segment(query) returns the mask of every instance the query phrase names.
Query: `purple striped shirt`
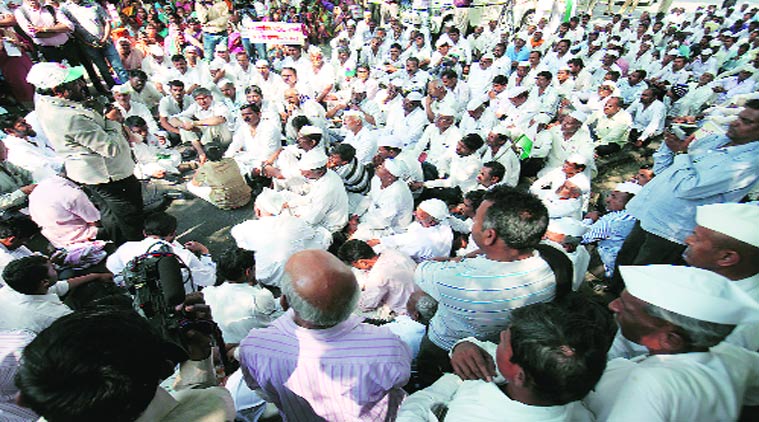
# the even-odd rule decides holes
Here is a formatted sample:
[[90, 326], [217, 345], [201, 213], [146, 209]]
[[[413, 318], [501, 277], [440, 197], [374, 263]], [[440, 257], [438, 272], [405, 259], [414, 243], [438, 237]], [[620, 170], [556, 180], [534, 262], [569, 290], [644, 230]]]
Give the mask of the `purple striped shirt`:
[[410, 374], [411, 352], [404, 343], [387, 329], [362, 323], [357, 315], [329, 329], [307, 329], [294, 324], [292, 309], [266, 328], [252, 330], [240, 345], [240, 359], [245, 380], [252, 389], [261, 389], [268, 395], [267, 399], [277, 405], [285, 421], [373, 421], [394, 420], [397, 410], [405, 395], [401, 387], [408, 381]]

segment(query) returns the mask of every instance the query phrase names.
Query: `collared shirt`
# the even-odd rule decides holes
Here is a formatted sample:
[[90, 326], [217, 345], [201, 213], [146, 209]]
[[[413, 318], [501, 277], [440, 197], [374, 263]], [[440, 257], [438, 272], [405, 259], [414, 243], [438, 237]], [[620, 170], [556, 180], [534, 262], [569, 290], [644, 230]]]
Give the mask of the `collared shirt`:
[[454, 152], [451, 156], [450, 162], [449, 177], [444, 179], [431, 180], [425, 182], [425, 187], [460, 187], [463, 193], [467, 193], [475, 188], [477, 184], [476, 178], [482, 166], [482, 160], [476, 152], [466, 156], [461, 156]]
[[31, 38], [34, 44], [41, 46], [59, 47], [65, 44], [69, 39], [69, 32], [59, 33], [52, 36], [42, 38], [34, 36], [35, 34], [28, 33], [28, 26], [45, 27], [53, 27], [56, 23], [65, 25], [70, 31], [74, 31], [74, 25], [60, 10], [56, 10], [54, 17], [45, 6], [35, 10], [25, 3], [15, 10], [14, 14], [19, 27], [23, 29]]
[[171, 95], [167, 95], [162, 98], [161, 99], [158, 106], [158, 113], [160, 117], [168, 118], [172, 116], [177, 115], [185, 111], [193, 104], [194, 104], [194, 100], [188, 95], [184, 95], [181, 106]]
[[683, 245], [685, 238], [691, 234], [695, 226], [695, 214], [697, 206], [714, 203], [736, 202], [742, 199], [759, 179], [759, 142], [751, 142], [743, 145], [724, 147], [731, 140], [725, 136], [712, 135], [689, 144], [688, 153], [676, 155], [663, 143], [654, 156], [655, 161], [654, 170], [656, 177], [644, 186], [641, 192], [627, 204], [628, 212], [639, 220], [643, 229], [648, 232]]
[[425, 130], [420, 140], [414, 148], [413, 153], [417, 157], [427, 149], [427, 161], [436, 166], [439, 175], [448, 174], [450, 165], [451, 154], [454, 153], [457, 143], [461, 140], [462, 135], [458, 127], [453, 125], [441, 133], [437, 126], [431, 124]]
[[413, 198], [407, 184], [402, 180], [397, 180], [383, 189], [376, 175], [371, 182], [371, 188], [369, 195], [371, 202], [367, 211], [361, 218], [359, 229], [364, 228], [371, 230], [379, 230], [384, 231], [388, 234], [393, 233], [401, 233], [411, 222], [411, 218], [413, 210]]
[[281, 146], [280, 135], [276, 128], [269, 125], [259, 123], [255, 129], [255, 134], [251, 133], [251, 127], [246, 124], [240, 127], [235, 133], [233, 137], [232, 142], [225, 153], [224, 157], [233, 157], [240, 168], [241, 174], [250, 174], [251, 170], [258, 168]]
[[29, 212], [33, 221], [42, 228], [42, 234], [50, 241], [52, 245], [59, 248], [68, 246], [72, 244], [96, 239], [98, 228], [91, 224], [99, 221], [101, 217], [100, 213], [87, 196], [76, 184], [69, 180], [58, 176], [52, 176], [38, 184], [34, 191], [29, 196]]
[[502, 145], [496, 153], [493, 153], [492, 148], [487, 148], [484, 153], [482, 159], [482, 164], [492, 161], [496, 161], [502, 164], [506, 170], [503, 178], [503, 183], [514, 188], [518, 183], [521, 167], [519, 159], [513, 149], [508, 146], [510, 145]]
[[104, 118], [99, 114], [80, 103], [50, 96], [40, 95], [37, 102], [40, 122], [51, 143], [58, 154], [64, 157], [67, 176], [78, 183], [89, 184], [100, 184], [122, 180], [133, 175], [135, 163], [131, 156], [131, 149], [123, 134], [122, 124]]
[[[635, 225], [636, 219], [625, 210], [619, 210], [601, 216], [596, 222], [592, 223], [582, 238], [583, 244], [598, 242], [598, 250], [600, 258], [604, 264], [606, 275], [610, 278], [614, 271], [614, 266], [617, 255], [627, 237]], [[590, 221], [584, 221], [586, 224]]]
[[268, 328], [252, 330], [240, 344], [240, 361], [245, 381], [251, 389], [260, 388], [268, 396], [267, 400], [277, 405], [283, 418], [290, 421], [321, 420], [356, 420], [373, 421], [392, 420], [405, 394], [402, 389], [410, 377], [411, 353], [407, 345], [385, 328], [363, 324], [358, 316], [352, 316], [335, 326], [324, 329], [306, 329], [295, 324], [293, 310], [289, 310]]
[[585, 124], [594, 128], [596, 136], [595, 146], [599, 146], [608, 145], [614, 143], [623, 146], [628, 142], [629, 129], [632, 124], [632, 118], [628, 112], [624, 110], [620, 110], [612, 116], [608, 117], [603, 110], [599, 110], [592, 115]]
[[12, 163], [30, 172], [34, 181], [40, 181], [48, 177], [58, 174], [63, 168], [64, 163], [63, 159], [56, 154], [54, 150], [45, 146], [41, 146], [30, 139], [28, 140], [9, 135], [3, 141], [7, 149], [7, 160]]
[[555, 277], [549, 266], [540, 256], [538, 252], [534, 252], [532, 256], [522, 260], [510, 262], [493, 261], [483, 256], [472, 258], [466, 258], [459, 262], [422, 262], [417, 268], [415, 274], [415, 283], [439, 302], [438, 310], [430, 323], [428, 335], [431, 341], [439, 347], [449, 350], [457, 340], [475, 335], [479, 339], [496, 340], [500, 332], [508, 326], [510, 311], [530, 304], [554, 300], [556, 284]]
[[341, 178], [333, 171], [328, 169], [320, 179], [308, 181], [310, 188], [307, 194], [289, 201], [289, 205], [293, 208], [293, 213], [303, 219], [311, 225], [321, 227], [332, 233], [340, 231], [348, 221], [348, 197]]
[[[545, 406], [532, 406], [510, 398], [496, 383], [479, 380], [464, 381], [456, 375], [448, 373], [444, 375], [431, 386], [413, 394], [405, 400], [399, 412], [398, 422], [407, 422], [427, 420], [433, 405], [443, 403], [447, 408], [446, 419], [465, 422], [511, 420], [539, 422], [589, 422], [594, 420], [593, 415], [578, 402], [572, 402], [565, 405]], [[493, 350], [496, 345], [491, 343]]]
[[231, 344], [238, 344], [248, 333], [251, 329], [267, 327], [278, 315], [275, 300], [271, 292], [257, 284], [252, 286], [246, 283], [234, 283], [226, 282], [218, 286], [209, 286], [203, 290], [203, 295], [206, 302], [211, 308], [215, 320], [219, 325], [226, 343]]
[[0, 329], [7, 330], [23, 329], [37, 334], [49, 326], [57, 319], [74, 312], [61, 301], [58, 293], [65, 294], [64, 289], [59, 289], [59, 285], [51, 287], [47, 294], [37, 295], [29, 295], [20, 293], [8, 286], [0, 287], [0, 307], [3, 311], [0, 315]]
[[661, 134], [663, 132], [666, 118], [666, 108], [660, 100], [655, 100], [646, 107], [637, 99], [626, 111], [633, 117], [632, 129], [637, 129], [640, 133], [639, 138], [643, 140], [651, 138]]
[[366, 127], [362, 127], [360, 131], [354, 134], [353, 132], [349, 130], [343, 142], [344, 143], [353, 146], [356, 151], [355, 155], [361, 164], [365, 165], [371, 163], [372, 159], [377, 152], [377, 142], [375, 133]]
[[[153, 237], [148, 237], [140, 241], [133, 241], [124, 243], [112, 254], [108, 258], [106, 262], [106, 268], [115, 275], [114, 279], [118, 284], [122, 283], [121, 273], [124, 268], [130, 261], [136, 257], [146, 253], [149, 249], [152, 251], [158, 249], [161, 244], [169, 245], [171, 249], [182, 261], [187, 266], [192, 277], [192, 282], [185, 283], [185, 290], [187, 294], [196, 290], [196, 286], [211, 286], [215, 284], [216, 278], [216, 264], [211, 260], [210, 256], [203, 255], [199, 258], [193, 253], [176, 241], [169, 242]], [[187, 269], [182, 269], [185, 280], [187, 273]]]
[[418, 262], [440, 257], [448, 257], [452, 246], [453, 234], [452, 228], [448, 222], [444, 220], [438, 224], [430, 227], [425, 227], [415, 221], [410, 224], [405, 233], [396, 234], [380, 238], [380, 244], [374, 249], [382, 251], [386, 248], [394, 248], [408, 255], [413, 259]]
[[727, 343], [723, 342], [706, 352], [699, 352], [645, 356], [629, 360], [621, 358], [610, 361], [596, 387], [583, 401], [599, 420], [610, 421], [720, 421], [737, 420], [745, 392], [749, 389], [756, 388], [759, 377], [759, 354]]
[[413, 276], [417, 264], [405, 253], [388, 247], [383, 249], [371, 270], [367, 271], [354, 270], [354, 273], [358, 272], [357, 278], [361, 291], [358, 307], [361, 311], [367, 312], [375, 310], [381, 307], [386, 307], [397, 315], [407, 315], [406, 303], [414, 290]]

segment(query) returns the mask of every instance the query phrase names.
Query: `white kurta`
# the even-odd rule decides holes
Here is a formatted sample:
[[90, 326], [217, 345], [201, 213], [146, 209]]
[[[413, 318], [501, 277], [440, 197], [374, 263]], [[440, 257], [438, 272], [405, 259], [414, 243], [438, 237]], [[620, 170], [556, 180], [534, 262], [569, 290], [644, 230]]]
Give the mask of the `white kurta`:
[[437, 225], [428, 227], [424, 227], [417, 222], [411, 223], [405, 233], [397, 234], [380, 238], [381, 243], [374, 248], [380, 252], [388, 248], [396, 249], [408, 255], [418, 262], [440, 257], [448, 257], [452, 246], [453, 234], [452, 228], [446, 220]]
[[225, 153], [225, 157], [232, 157], [237, 163], [243, 175], [248, 174], [255, 168], [260, 168], [263, 162], [267, 160], [280, 146], [280, 134], [271, 125], [259, 124], [255, 130], [255, 135], [251, 133], [251, 128], [246, 125], [239, 128], [234, 135], [232, 142]]
[[724, 342], [705, 352], [698, 352], [635, 358], [631, 360], [617, 359], [610, 361], [601, 379], [594, 390], [583, 400], [599, 421], [732, 421], [738, 418], [746, 391], [757, 386], [759, 379], [759, 354]]
[[357, 232], [352, 237], [360, 239], [367, 239], [376, 238], [380, 236], [403, 232], [411, 222], [413, 210], [413, 198], [407, 184], [400, 179], [383, 189], [380, 185], [378, 178], [374, 177], [368, 199], [370, 202], [369, 207], [361, 217]]

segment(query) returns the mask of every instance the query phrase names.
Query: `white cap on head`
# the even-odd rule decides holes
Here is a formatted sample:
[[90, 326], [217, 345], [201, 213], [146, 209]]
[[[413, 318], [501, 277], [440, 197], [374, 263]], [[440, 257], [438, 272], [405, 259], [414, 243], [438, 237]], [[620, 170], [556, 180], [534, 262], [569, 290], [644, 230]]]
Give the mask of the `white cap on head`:
[[667, 53], [667, 55], [677, 56], [681, 55], [679, 51], [680, 50], [674, 49], [670, 49]]
[[480, 59], [481, 60], [490, 60], [492, 61], [496, 59], [492, 53], [487, 53], [483, 55], [482, 55]]
[[157, 130], [159, 131], [155, 131], [154, 134], [157, 137], [167, 137], [169, 136], [167, 131], [161, 130]]
[[530, 62], [528, 61], [522, 61], [518, 62], [518, 67], [530, 67]]
[[571, 70], [567, 65], [563, 65], [559, 67], [558, 70], [559, 71], [571, 72]]
[[115, 85], [111, 88], [111, 92], [114, 94], [132, 94], [133, 90], [130, 84], [127, 83], [119, 85]]
[[380, 147], [403, 148], [404, 144], [402, 139], [395, 135], [386, 135], [378, 138], [377, 143], [378, 148]]
[[588, 165], [588, 158], [585, 156], [581, 154], [574, 152], [576, 153], [572, 153], [564, 160], [567, 161], [567, 162], [586, 166]]
[[547, 231], [577, 237], [584, 235], [588, 228], [576, 219], [569, 217], [563, 217], [561, 218], [553, 218], [549, 220]]
[[577, 120], [582, 123], [583, 123], [587, 120], [588, 116], [587, 114], [579, 110], [575, 110], [569, 114], [569, 117], [571, 117]]
[[722, 46], [722, 42], [717, 39], [714, 39], [708, 43], [710, 47], [718, 48]]
[[217, 85], [220, 89], [228, 84], [235, 84], [229, 79], [225, 78], [221, 78], [217, 83]]
[[489, 131], [491, 132], [499, 135], [510, 136], [511, 132], [511, 130], [503, 124], [497, 124]]
[[424, 98], [422, 94], [420, 92], [416, 91], [411, 91], [406, 95], [406, 99], [410, 101], [422, 101]]
[[82, 77], [84, 73], [84, 68], [80, 66], [71, 67], [63, 63], [49, 62], [40, 62], [32, 66], [26, 77], [27, 82], [40, 89], [51, 89], [65, 83], [71, 82]]
[[629, 293], [639, 299], [659, 307], [684, 316], [703, 321], [723, 324], [736, 325], [759, 321], [759, 304], [729, 279], [710, 271], [692, 267], [665, 265], [649, 265], [645, 266], [620, 266], [619, 270]]
[[255, 62], [255, 66], [257, 67], [261, 67], [265, 66], [266, 67], [270, 67], [268, 60], [263, 59], [259, 59]]
[[323, 133], [322, 129], [316, 126], [308, 125], [304, 125], [300, 130], [298, 135], [305, 136], [313, 135], [317, 134], [322, 135]]
[[710, 49], [708, 48], [701, 51], [701, 55], [705, 55], [708, 56], [713, 54], [713, 51]]
[[616, 57], [619, 57], [619, 53], [618, 51], [613, 49], [610, 49], [605, 51], [605, 54], [608, 55]]
[[636, 183], [630, 182], [616, 183], [614, 190], [617, 191], [634, 195], [637, 195], [642, 189], [644, 187]]
[[440, 221], [444, 219], [449, 216], [449, 210], [445, 202], [439, 199], [429, 199], [422, 202], [418, 205], [418, 208], [426, 212], [436, 220]]
[[507, 97], [510, 98], [514, 98], [519, 96], [525, 93], [529, 92], [529, 88], [527, 86], [521, 85], [523, 86], [516, 86], [510, 89], [507, 93]]
[[581, 190], [583, 194], [590, 192], [591, 186], [589, 178], [583, 173], [579, 173], [566, 180], [571, 183]]
[[224, 68], [224, 64], [223, 60], [217, 59], [215, 59], [210, 62], [208, 67], [210, 72], [210, 70], [220, 70]]
[[753, 246], [759, 248], [759, 206], [751, 204], [727, 203], [718, 204], [704, 205], [698, 207], [696, 213], [696, 223], [701, 226], [718, 232], [735, 239]]
[[486, 97], [482, 96], [475, 96], [474, 98], [470, 100], [467, 104], [466, 110], [471, 111], [475, 110], [484, 104]]
[[356, 117], [361, 118], [364, 116], [363, 115], [360, 111], [356, 110], [347, 110], [343, 112], [342, 116], [343, 118], [352, 117]]
[[228, 48], [226, 44], [226, 43], [221, 42], [223, 43], [218, 43], [215, 47], [215, 51], [218, 52], [224, 52], [228, 51]]
[[158, 56], [159, 57], [164, 56], [164, 50], [159, 45], [155, 44], [149, 46], [149, 53], [154, 56]]
[[406, 172], [406, 167], [402, 160], [398, 160], [389, 158], [386, 158], [383, 163], [383, 166], [389, 173], [398, 178], [403, 178]]
[[436, 113], [436, 115], [441, 116], [447, 116], [451, 117], [455, 116], [455, 110], [451, 107], [446, 105], [442, 105], [444, 106], [439, 107]]
[[308, 151], [302, 156], [298, 162], [298, 168], [301, 170], [312, 170], [324, 167], [326, 166], [328, 159], [324, 152], [319, 148]]
[[447, 38], [440, 38], [436, 43], [436, 47], [440, 47], [444, 45], [449, 45], [450, 47], [450, 43]]

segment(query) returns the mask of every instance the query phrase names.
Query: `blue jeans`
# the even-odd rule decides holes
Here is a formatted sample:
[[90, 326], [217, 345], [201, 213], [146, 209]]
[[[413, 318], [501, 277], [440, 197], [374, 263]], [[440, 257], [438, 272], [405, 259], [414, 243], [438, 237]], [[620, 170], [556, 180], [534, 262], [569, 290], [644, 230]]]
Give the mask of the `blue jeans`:
[[84, 51], [98, 69], [103, 79], [109, 86], [113, 86], [114, 82], [111, 75], [108, 65], [112, 68], [119, 80], [120, 85], [128, 81], [128, 75], [123, 65], [119, 55], [112, 42], [108, 42], [103, 47], [99, 48], [93, 47], [83, 43], [81, 44]]
[[214, 34], [203, 32], [203, 41], [204, 59], [208, 62], [213, 61], [215, 49], [218, 44], [222, 42], [226, 45], [228, 39], [227, 34], [223, 32]]

